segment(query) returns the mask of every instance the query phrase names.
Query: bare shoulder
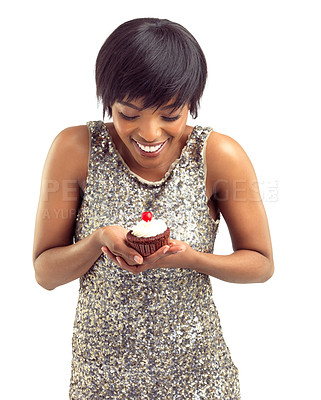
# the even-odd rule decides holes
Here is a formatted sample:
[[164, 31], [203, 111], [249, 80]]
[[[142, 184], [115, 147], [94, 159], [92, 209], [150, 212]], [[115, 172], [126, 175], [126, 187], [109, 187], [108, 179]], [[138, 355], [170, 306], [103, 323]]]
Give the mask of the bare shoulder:
[[209, 136], [207, 141], [206, 154], [208, 177], [213, 189], [212, 194], [216, 194], [216, 195], [226, 187], [227, 182], [236, 184], [237, 181], [246, 180], [254, 182], [256, 179], [256, 175], [252, 164], [246, 152], [238, 142], [230, 136], [214, 131], [212, 131]]
[[86, 125], [75, 126], [69, 127], [61, 131], [54, 139], [49, 152], [48, 157], [55, 157], [59, 162], [62, 168], [66, 168], [68, 165], [68, 169], [73, 172], [74, 175], [80, 183], [86, 180], [88, 165], [89, 149], [90, 145], [89, 140], [89, 133]]
[[219, 166], [220, 162], [225, 159], [230, 161], [234, 160], [237, 161], [243, 158], [249, 159], [245, 151], [242, 147], [236, 140], [229, 136], [215, 131], [212, 131], [209, 136], [207, 142], [207, 159], [212, 162], [217, 166]]
[[52, 145], [58, 146], [63, 150], [68, 151], [72, 150], [71, 155], [81, 152], [88, 152], [89, 146], [89, 136], [88, 129], [86, 125], [75, 126], [69, 127], [61, 131], [55, 138]]

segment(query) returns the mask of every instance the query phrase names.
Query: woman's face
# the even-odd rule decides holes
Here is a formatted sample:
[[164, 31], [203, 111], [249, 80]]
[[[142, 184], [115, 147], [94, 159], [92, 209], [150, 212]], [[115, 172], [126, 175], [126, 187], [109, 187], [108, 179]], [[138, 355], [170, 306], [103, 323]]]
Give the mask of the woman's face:
[[143, 104], [141, 100], [135, 100], [130, 102], [124, 101], [114, 103], [112, 107], [112, 116], [115, 129], [121, 141], [119, 149], [126, 161], [129, 165], [139, 169], [166, 168], [178, 157], [189, 133], [191, 127], [186, 126], [189, 108], [185, 105], [174, 113], [172, 105], [172, 101], [156, 110], [156, 108], [142, 109]]

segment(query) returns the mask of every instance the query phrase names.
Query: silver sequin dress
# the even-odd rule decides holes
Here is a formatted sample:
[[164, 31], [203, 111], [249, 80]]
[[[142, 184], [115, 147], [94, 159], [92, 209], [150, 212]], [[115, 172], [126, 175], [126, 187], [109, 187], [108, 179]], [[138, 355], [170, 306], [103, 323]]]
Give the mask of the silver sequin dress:
[[[79, 298], [74, 322], [72, 368], [70, 384], [70, 399], [77, 400], [103, 399], [124, 400], [181, 400], [240, 399], [238, 373], [223, 337], [218, 314], [213, 301], [210, 277], [191, 269], [173, 268], [148, 270], [136, 275], [122, 269], [102, 254], [85, 275], [80, 278]], [[87, 180], [82, 202], [76, 219], [75, 240], [80, 240], [104, 225], [116, 224], [128, 228], [138, 221], [143, 211], [151, 211], [156, 218], [164, 219], [171, 228], [171, 238], [184, 241], [197, 251], [212, 253], [220, 216], [215, 222], [209, 214], [205, 189], [206, 169], [204, 165], [205, 144], [211, 128], [194, 127], [178, 160], [173, 163], [163, 179], [158, 182], [148, 182], [133, 173], [128, 167], [117, 151], [105, 124], [101, 120], [87, 123], [91, 138], [91, 147]]]

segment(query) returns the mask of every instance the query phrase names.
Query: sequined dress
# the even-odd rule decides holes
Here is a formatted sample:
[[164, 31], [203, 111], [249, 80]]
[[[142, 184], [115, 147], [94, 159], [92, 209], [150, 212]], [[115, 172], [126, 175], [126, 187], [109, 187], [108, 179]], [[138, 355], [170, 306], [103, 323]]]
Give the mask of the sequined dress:
[[[69, 396], [74, 400], [104, 399], [123, 400], [131, 399], [148, 400], [181, 400], [240, 399], [238, 373], [223, 337], [219, 317], [213, 301], [210, 277], [191, 269], [169, 268], [149, 270], [136, 275], [121, 269], [103, 253], [81, 279], [72, 342], [72, 367]], [[128, 228], [135, 224], [143, 211], [151, 211], [155, 217], [166, 220], [171, 229], [171, 238], [184, 241], [197, 251], [212, 253], [221, 215], [214, 221], [209, 214], [205, 189], [206, 168], [204, 162], [205, 147], [210, 128], [194, 127], [179, 158], [173, 163], [163, 179], [157, 182], [148, 182], [132, 172], [118, 153], [106, 126], [101, 120], [87, 123], [91, 139], [91, 146], [86, 185], [81, 206], [78, 211], [75, 230], [75, 241], [81, 240], [102, 226], [115, 224]]]

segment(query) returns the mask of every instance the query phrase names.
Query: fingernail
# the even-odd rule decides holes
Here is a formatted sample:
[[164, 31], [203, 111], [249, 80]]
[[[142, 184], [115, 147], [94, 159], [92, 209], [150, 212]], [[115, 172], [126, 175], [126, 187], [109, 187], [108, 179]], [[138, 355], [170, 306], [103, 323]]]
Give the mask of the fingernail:
[[184, 246], [179, 250], [178, 249], [177, 253], [185, 251], [186, 247]]
[[116, 257], [117, 262], [120, 264], [120, 260], [121, 261], [119, 257]]
[[169, 249], [169, 247], [166, 247], [163, 252], [164, 255]]
[[141, 264], [142, 262], [142, 261], [141, 257], [137, 256], [134, 256], [134, 260], [136, 263]]

